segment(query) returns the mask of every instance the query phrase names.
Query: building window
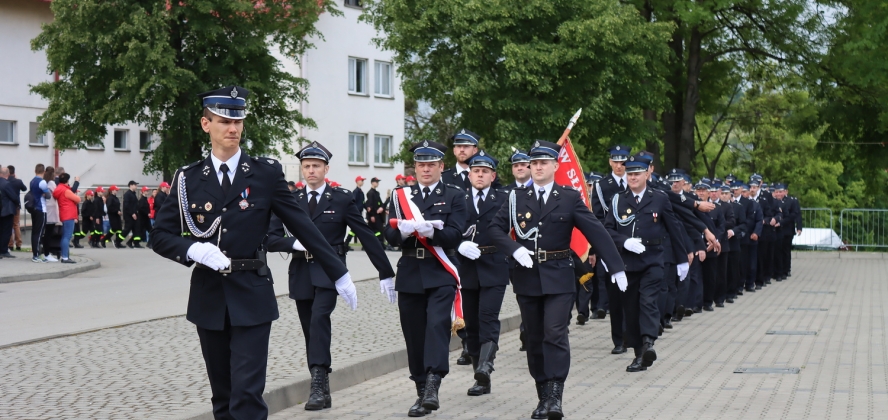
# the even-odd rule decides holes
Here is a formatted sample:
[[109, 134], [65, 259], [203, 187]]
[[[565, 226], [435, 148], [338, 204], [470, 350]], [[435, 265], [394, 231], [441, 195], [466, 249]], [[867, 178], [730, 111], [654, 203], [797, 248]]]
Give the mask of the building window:
[[16, 144], [15, 133], [15, 128], [16, 124], [15, 121], [8, 121], [0, 120], [0, 143], [5, 144]]
[[154, 139], [153, 134], [146, 131], [140, 131], [139, 144], [139, 150], [145, 152], [151, 151], [151, 146]]
[[104, 142], [100, 139], [101, 140], [96, 140], [95, 142], [87, 144], [86, 148], [88, 149], [97, 150], [104, 150], [105, 146], [104, 147]]
[[381, 96], [392, 97], [392, 85], [393, 79], [392, 64], [388, 62], [383, 62], [377, 61], [375, 64], [375, 94]]
[[114, 130], [114, 150], [127, 150], [128, 146], [128, 130]]
[[362, 8], [363, 6], [363, 1], [361, 0], [345, 0], [345, 5], [358, 8]]
[[46, 134], [38, 134], [39, 128], [39, 124], [35, 122], [29, 122], [29, 144], [33, 146], [46, 146], [48, 143]]
[[375, 142], [374, 163], [380, 165], [391, 166], [392, 141], [392, 136], [375, 136]]
[[349, 133], [349, 163], [354, 164], [366, 164], [366, 134]]
[[348, 89], [349, 93], [358, 94], [367, 94], [367, 60], [349, 57], [349, 82]]

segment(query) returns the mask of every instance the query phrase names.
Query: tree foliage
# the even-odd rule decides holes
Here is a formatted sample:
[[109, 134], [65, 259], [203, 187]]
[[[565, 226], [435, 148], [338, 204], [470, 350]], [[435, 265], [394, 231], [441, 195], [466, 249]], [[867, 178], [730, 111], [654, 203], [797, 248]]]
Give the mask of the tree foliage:
[[500, 0], [444, 0], [433, 2], [418, 2], [411, 0], [379, 0], [366, 5], [366, 17], [381, 32], [378, 45], [395, 52], [406, 95], [427, 102], [434, 109], [452, 110], [460, 125], [481, 134], [484, 148], [508, 151], [510, 146], [526, 149], [535, 138], [556, 140], [577, 108], [583, 107], [583, 114], [571, 137], [591, 162], [600, 162], [605, 146], [613, 141], [632, 143], [651, 135], [652, 129], [642, 118], [642, 109], [661, 107], [666, 86], [661, 76], [668, 54], [666, 42], [672, 29], [669, 23], [646, 23], [633, 7], [621, 5], [609, 0], [572, 1], [564, 0], [530, 0], [519, 2]]
[[290, 141], [295, 138], [297, 125], [313, 127], [314, 123], [299, 113], [292, 105], [306, 99], [305, 91], [307, 82], [285, 71], [273, 53], [273, 49], [296, 61], [309, 46], [308, 37], [319, 36], [315, 24], [321, 12], [336, 12], [330, 0], [190, 0], [183, 2], [164, 0], [56, 0], [50, 5], [55, 17], [32, 42], [33, 50], [46, 50], [49, 72], [58, 71], [59, 82], [44, 82], [31, 89], [49, 101], [48, 109], [40, 118], [41, 130], [54, 132], [56, 148], [82, 147], [102, 141], [107, 133], [106, 126], [134, 121], [146, 126], [162, 138], [158, 146], [146, 156], [145, 173], [163, 172], [166, 179], [177, 166], [203, 157], [210, 146], [199, 125], [201, 106], [196, 94], [228, 85], [241, 85], [252, 91], [245, 127], [245, 146], [251, 154], [273, 153], [279, 144], [286, 153], [291, 151]]

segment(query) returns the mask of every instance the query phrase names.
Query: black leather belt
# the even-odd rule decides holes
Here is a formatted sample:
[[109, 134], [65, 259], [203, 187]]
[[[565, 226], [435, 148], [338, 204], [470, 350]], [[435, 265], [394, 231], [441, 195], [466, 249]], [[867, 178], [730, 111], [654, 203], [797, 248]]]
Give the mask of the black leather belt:
[[[431, 258], [435, 257], [430, 252], [424, 248], [402, 248], [402, 256], [407, 257], [413, 257], [418, 259]], [[447, 256], [455, 256], [456, 252], [452, 249], [445, 249], [444, 252]]]
[[570, 257], [570, 250], [550, 251], [538, 250], [533, 257], [536, 261], [541, 262], [552, 260], [565, 259]]
[[[292, 254], [295, 259], [300, 259], [311, 260], [315, 257], [308, 251], [294, 251]], [[348, 248], [344, 245], [333, 245], [332, 247], [337, 254], [341, 256], [346, 255]]]
[[494, 246], [479, 246], [478, 248], [481, 252], [482, 255], [489, 254], [493, 254], [497, 252], [497, 248]]
[[215, 270], [198, 262], [195, 267], [211, 271], [216, 271], [225, 274], [237, 271], [255, 271], [263, 268], [267, 265], [262, 260], [256, 259], [232, 259], [228, 268], [220, 270]]
[[642, 239], [641, 243], [643, 244], [641, 245], [660, 245], [661, 243], [661, 239]]

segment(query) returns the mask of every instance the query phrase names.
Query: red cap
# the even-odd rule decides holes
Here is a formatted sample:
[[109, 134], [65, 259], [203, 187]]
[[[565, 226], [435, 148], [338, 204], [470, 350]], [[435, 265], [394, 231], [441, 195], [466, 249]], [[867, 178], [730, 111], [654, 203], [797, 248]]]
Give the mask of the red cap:
[[300, 181], [295, 184], [297, 188], [302, 188], [304, 187], [304, 183], [301, 181]]
[[404, 179], [407, 181], [416, 181], [416, 178], [415, 177], [411, 175], [412, 176], [408, 176]]
[[120, 189], [116, 186], [116, 185], [112, 185], [109, 187], [109, 191], [116, 191]]
[[[90, 196], [91, 196], [95, 194], [90, 190], [86, 190], [85, 195]], [[100, 186], [99, 188], [101, 188]]]
[[104, 188], [102, 186], [98, 186], [96, 189], [96, 192], [99, 193], [104, 192]]
[[149, 189], [147, 186], [143, 186], [141, 189], [142, 192], [146, 192], [150, 190]]
[[340, 184], [334, 181], [330, 184], [333, 188], [340, 187]]
[[397, 180], [395, 181], [399, 180], [404, 179], [404, 176], [402, 174], [398, 174], [395, 179]]
[[329, 178], [326, 178], [324, 179], [325, 183], [329, 183], [327, 184], [331, 183], [331, 180]]
[[171, 186], [166, 182], [162, 182], [159, 187], [162, 188], [168, 188]]
[[355, 179], [355, 183], [356, 182], [362, 181], [367, 179], [361, 176], [357, 176]]

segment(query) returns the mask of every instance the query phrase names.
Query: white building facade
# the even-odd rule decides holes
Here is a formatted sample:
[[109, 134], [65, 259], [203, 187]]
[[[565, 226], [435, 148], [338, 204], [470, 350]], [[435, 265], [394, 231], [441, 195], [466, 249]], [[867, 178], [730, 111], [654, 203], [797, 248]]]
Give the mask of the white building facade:
[[[377, 34], [369, 24], [357, 22], [361, 12], [359, 0], [336, 0], [345, 17], [322, 15], [317, 25], [325, 40], [314, 40], [315, 47], [304, 55], [301, 68], [291, 60], [281, 58], [285, 68], [309, 81], [308, 102], [294, 105], [317, 123], [317, 129], [299, 131], [303, 137], [321, 142], [334, 153], [328, 178], [337, 181], [347, 188], [353, 188], [355, 176], [378, 177], [384, 180], [383, 188], [394, 185], [394, 175], [403, 172], [403, 165], [391, 163], [391, 159], [404, 137], [404, 100], [391, 58], [392, 54], [376, 48], [370, 40]], [[41, 24], [51, 22], [53, 18], [49, 2], [42, 0], [0, 0], [0, 44], [2, 48], [0, 77], [0, 165], [14, 165], [19, 178], [27, 180], [32, 177], [35, 165], [62, 166], [70, 174], [81, 177], [81, 186], [117, 185], [124, 189], [130, 179], [145, 185], [156, 186], [161, 182], [160, 175], [143, 175], [143, 156], [151, 147], [151, 134], [137, 124], [108, 127], [108, 134], [102, 143], [86, 149], [54, 150], [52, 133], [37, 137], [37, 118], [46, 110], [47, 102], [30, 91], [30, 87], [55, 78], [47, 72], [47, 61], [43, 51], [31, 51], [30, 42], [41, 32]], [[287, 178], [298, 182], [300, 177], [297, 158], [280, 154]], [[295, 151], [301, 147], [292, 140]]]

